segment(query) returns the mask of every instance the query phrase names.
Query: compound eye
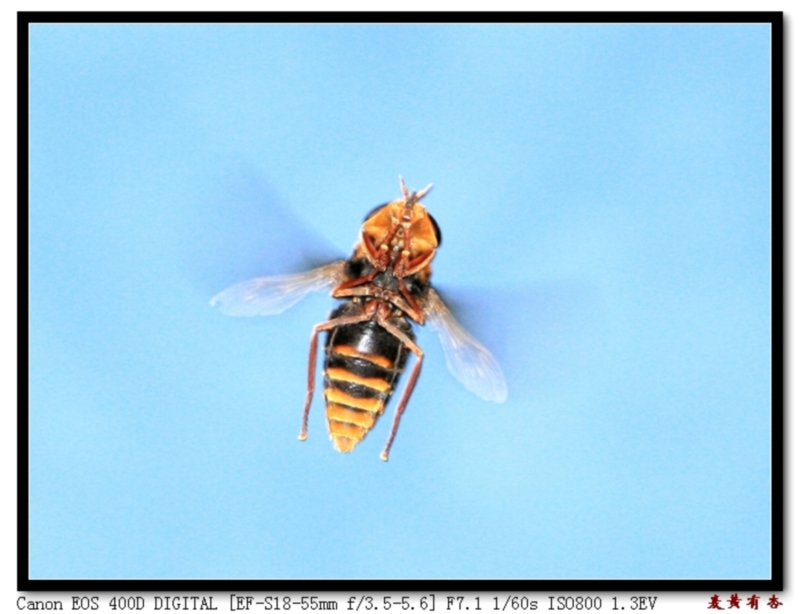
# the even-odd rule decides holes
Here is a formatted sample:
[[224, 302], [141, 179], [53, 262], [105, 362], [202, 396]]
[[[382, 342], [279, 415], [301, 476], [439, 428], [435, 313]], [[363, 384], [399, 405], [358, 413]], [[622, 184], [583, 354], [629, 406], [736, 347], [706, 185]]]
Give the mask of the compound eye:
[[435, 235], [437, 242], [437, 246], [441, 246], [442, 242], [442, 238], [440, 229], [438, 224], [432, 215], [428, 212], [428, 216], [433, 226]]
[[368, 213], [364, 219], [364, 221], [368, 220], [370, 218], [387, 205], [390, 203], [385, 203], [380, 205], [379, 205], [374, 208]]

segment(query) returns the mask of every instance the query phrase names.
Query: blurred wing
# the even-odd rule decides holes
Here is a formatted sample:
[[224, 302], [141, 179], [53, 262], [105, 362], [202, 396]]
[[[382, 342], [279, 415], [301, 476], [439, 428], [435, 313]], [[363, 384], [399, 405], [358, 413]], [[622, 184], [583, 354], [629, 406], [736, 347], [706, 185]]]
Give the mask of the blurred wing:
[[448, 367], [452, 375], [469, 390], [485, 400], [501, 403], [507, 399], [507, 386], [501, 367], [489, 351], [468, 333], [457, 321], [445, 303], [434, 289], [430, 288], [422, 306], [427, 320], [437, 332], [443, 347]]
[[213, 297], [211, 301], [212, 306], [219, 305], [221, 313], [232, 316], [276, 315], [293, 306], [309, 293], [325, 290], [341, 282], [346, 261], [342, 260], [303, 273], [282, 276], [257, 278], [234, 285]]

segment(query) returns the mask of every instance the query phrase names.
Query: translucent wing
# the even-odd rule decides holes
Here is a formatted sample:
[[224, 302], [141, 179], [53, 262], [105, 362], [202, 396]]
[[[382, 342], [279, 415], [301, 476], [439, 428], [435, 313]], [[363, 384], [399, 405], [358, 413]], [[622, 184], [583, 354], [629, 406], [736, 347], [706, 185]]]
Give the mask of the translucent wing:
[[330, 288], [342, 281], [345, 261], [342, 260], [298, 274], [272, 277], [262, 277], [243, 282], [230, 287], [211, 298], [211, 306], [219, 305], [222, 313], [232, 316], [276, 315], [293, 306], [308, 294]]
[[434, 289], [430, 287], [422, 307], [427, 321], [437, 332], [443, 347], [448, 367], [453, 376], [469, 390], [485, 400], [501, 403], [507, 399], [507, 386], [501, 367], [491, 353], [466, 331], [457, 321], [445, 303]]

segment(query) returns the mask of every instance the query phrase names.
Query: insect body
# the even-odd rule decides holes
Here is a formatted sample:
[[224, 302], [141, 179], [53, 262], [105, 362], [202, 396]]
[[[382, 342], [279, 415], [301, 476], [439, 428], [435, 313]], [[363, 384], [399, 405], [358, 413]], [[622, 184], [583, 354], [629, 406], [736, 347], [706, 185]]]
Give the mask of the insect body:
[[[393, 315], [382, 324], [373, 319], [347, 324], [338, 324], [328, 331], [325, 349], [325, 398], [329, 432], [338, 451], [349, 452], [364, 438], [384, 409], [394, 391], [396, 383], [406, 364], [409, 352], [407, 342], [414, 343], [414, 336], [411, 326], [403, 316]], [[330, 314], [331, 322], [341, 321], [345, 318], [358, 318], [366, 315], [365, 304], [360, 298], [341, 306]], [[385, 328], [387, 324], [394, 326], [408, 341], [403, 341]], [[305, 438], [305, 416], [301, 439]]]
[[309, 410], [313, 398], [319, 334], [325, 332], [324, 394], [329, 432], [337, 451], [349, 452], [363, 439], [384, 411], [411, 354], [415, 361], [396, 408], [390, 434], [381, 456], [386, 461], [401, 418], [420, 373], [424, 354], [416, 342], [412, 324], [423, 325], [429, 322], [438, 331], [450, 372], [471, 391], [488, 401], [503, 402], [508, 394], [501, 369], [490, 353], [460, 326], [430, 283], [431, 263], [442, 240], [438, 226], [419, 201], [431, 188], [409, 193], [401, 179], [402, 198], [377, 208], [366, 217], [352, 257], [297, 275], [259, 278], [233, 286], [212, 298], [212, 305], [219, 304], [224, 314], [240, 316], [277, 314], [292, 306], [310, 292], [329, 289], [333, 297], [343, 301], [327, 319], [313, 328], [309, 356], [307, 393], [300, 437], [306, 439]]

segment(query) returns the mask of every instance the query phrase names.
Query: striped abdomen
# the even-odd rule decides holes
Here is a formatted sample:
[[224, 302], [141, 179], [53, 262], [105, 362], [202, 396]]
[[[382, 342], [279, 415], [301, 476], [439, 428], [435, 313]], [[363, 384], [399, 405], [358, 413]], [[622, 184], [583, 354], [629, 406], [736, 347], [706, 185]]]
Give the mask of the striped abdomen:
[[[400, 341], [373, 320], [336, 327], [327, 334], [326, 347], [324, 391], [329, 432], [337, 451], [349, 452], [363, 439], [383, 412], [395, 388], [397, 380], [405, 365], [408, 351]], [[360, 305], [351, 302], [341, 306], [331, 314], [331, 319], [358, 313], [361, 309]], [[404, 318], [397, 318], [391, 322], [413, 339], [414, 335], [410, 325]]]

